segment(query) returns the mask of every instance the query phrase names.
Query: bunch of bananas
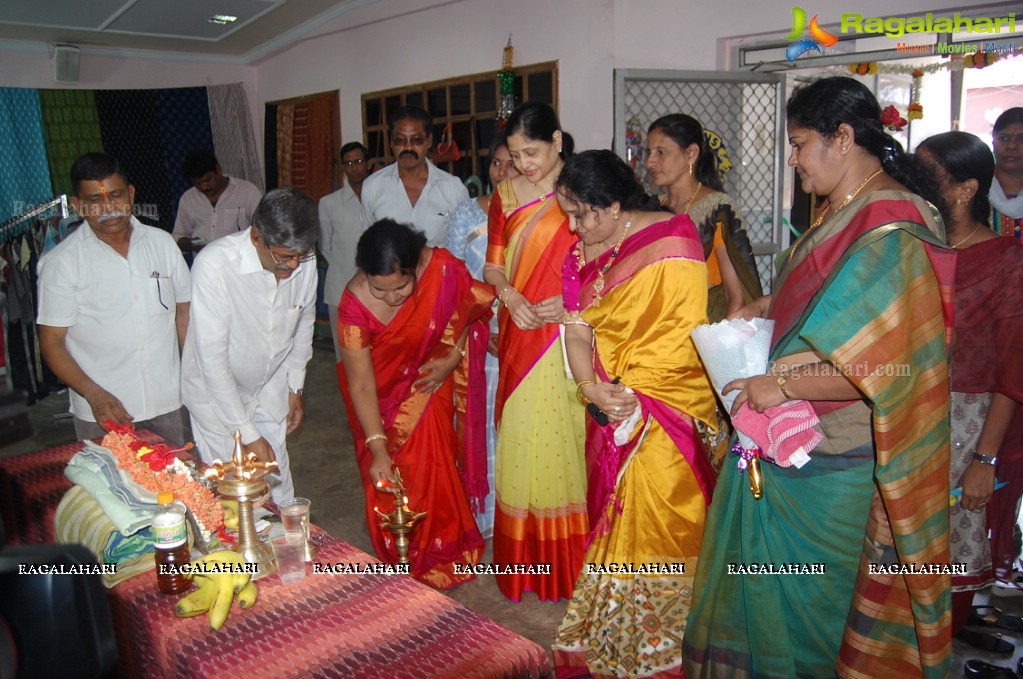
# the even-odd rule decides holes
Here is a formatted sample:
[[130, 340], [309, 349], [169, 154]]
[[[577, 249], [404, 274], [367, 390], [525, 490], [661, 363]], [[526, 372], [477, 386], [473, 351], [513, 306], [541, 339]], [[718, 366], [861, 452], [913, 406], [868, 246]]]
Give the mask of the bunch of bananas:
[[228, 530], [237, 531], [239, 530], [238, 502], [235, 500], [221, 499], [220, 501], [224, 514], [224, 525]]
[[[251, 574], [238, 566], [248, 564], [239, 553], [228, 550], [221, 550], [208, 554], [198, 561], [192, 562], [192, 571], [185, 577], [190, 577], [198, 585], [198, 589], [190, 593], [177, 602], [175, 613], [177, 617], [193, 617], [207, 612], [211, 629], [219, 630], [226, 621], [233, 600], [237, 595], [237, 602], [242, 609], [251, 609], [257, 598], [258, 592], [255, 583], [251, 582]], [[220, 570], [225, 572], [214, 572]]]

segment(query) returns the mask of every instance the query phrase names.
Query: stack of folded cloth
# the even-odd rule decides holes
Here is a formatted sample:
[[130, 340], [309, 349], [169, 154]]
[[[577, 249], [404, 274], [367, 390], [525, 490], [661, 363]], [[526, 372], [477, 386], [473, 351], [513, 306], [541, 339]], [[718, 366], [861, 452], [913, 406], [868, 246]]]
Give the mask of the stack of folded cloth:
[[119, 469], [114, 456], [109, 450], [85, 440], [83, 450], [72, 457], [64, 473], [76, 485], [63, 498], [57, 509], [55, 517], [55, 529], [58, 542], [83, 544], [93, 552], [102, 564], [116, 564], [116, 573], [103, 576], [105, 586], [110, 587], [140, 572], [154, 568], [155, 562], [151, 555], [154, 550], [150, 526], [156, 506], [156, 496], [132, 481], [123, 470]]

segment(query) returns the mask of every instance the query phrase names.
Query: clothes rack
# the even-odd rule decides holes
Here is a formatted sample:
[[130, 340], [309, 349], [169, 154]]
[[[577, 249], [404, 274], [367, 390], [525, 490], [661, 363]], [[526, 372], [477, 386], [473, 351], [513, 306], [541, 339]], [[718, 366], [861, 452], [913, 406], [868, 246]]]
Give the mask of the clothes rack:
[[[49, 369], [41, 362], [35, 326], [36, 296], [35, 266], [42, 252], [48, 229], [44, 224], [58, 216], [62, 220], [70, 215], [67, 196], [63, 194], [47, 202], [36, 205], [0, 224], [0, 244], [8, 269], [2, 285], [4, 349], [6, 354], [5, 365], [9, 387], [27, 391], [29, 404], [62, 386]], [[20, 260], [21, 266], [11, 266], [12, 262]], [[60, 238], [54, 235], [51, 244]]]

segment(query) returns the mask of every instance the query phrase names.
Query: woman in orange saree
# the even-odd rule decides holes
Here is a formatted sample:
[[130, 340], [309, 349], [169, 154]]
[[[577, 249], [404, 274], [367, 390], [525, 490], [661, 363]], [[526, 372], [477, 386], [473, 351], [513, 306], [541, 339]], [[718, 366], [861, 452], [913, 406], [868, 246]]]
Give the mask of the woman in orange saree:
[[506, 129], [509, 151], [521, 176], [502, 182], [491, 201], [485, 279], [496, 286], [500, 297], [498, 353], [500, 374], [495, 409], [498, 432], [495, 469], [496, 501], [494, 537], [494, 562], [503, 565], [542, 565], [531, 573], [497, 574], [497, 584], [506, 597], [519, 602], [523, 591], [533, 591], [543, 601], [569, 597], [583, 561], [587, 531], [583, 412], [575, 401], [574, 385], [566, 372], [559, 326], [564, 312], [561, 296], [561, 271], [564, 259], [575, 239], [553, 193], [554, 183], [563, 165], [562, 154], [570, 154], [570, 138], [560, 130], [556, 114], [548, 105], [530, 102], [519, 107], [509, 118]]
[[689, 333], [707, 320], [707, 269], [698, 232], [689, 216], [639, 211], [646, 199], [628, 165], [610, 151], [589, 151], [569, 159], [558, 183], [558, 198], [580, 240], [564, 263], [564, 299], [567, 312], [566, 347], [581, 396], [608, 418], [603, 426], [591, 417], [587, 424], [588, 501], [592, 530], [584, 567], [553, 645], [558, 677], [683, 677], [681, 641], [686, 626], [707, 511], [714, 485], [714, 474], [695, 424], [716, 425], [715, 398]]
[[[339, 341], [343, 360], [337, 367], [365, 490], [369, 533], [379, 558], [391, 564], [399, 560], [393, 534], [379, 527], [375, 508], [386, 513], [394, 510], [394, 496], [377, 488], [393, 480], [392, 466], [400, 471], [411, 510], [428, 512], [411, 531], [409, 556], [412, 576], [437, 588], [446, 589], [474, 578], [465, 566], [477, 564], [485, 544], [475, 523], [469, 500], [480, 504], [487, 493], [484, 419], [479, 414], [485, 406], [483, 363], [488, 333], [486, 325], [493, 296], [491, 287], [473, 280], [463, 264], [443, 249], [425, 247], [425, 236], [405, 225], [384, 219], [368, 228], [359, 241], [355, 260], [360, 270], [348, 284], [339, 306]], [[456, 432], [456, 415], [461, 428]]]

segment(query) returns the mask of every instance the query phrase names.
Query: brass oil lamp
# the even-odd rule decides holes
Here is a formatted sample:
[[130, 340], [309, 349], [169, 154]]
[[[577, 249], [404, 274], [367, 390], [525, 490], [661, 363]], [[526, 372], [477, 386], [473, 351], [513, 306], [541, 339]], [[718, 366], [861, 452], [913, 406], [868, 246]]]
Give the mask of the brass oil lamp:
[[271, 574], [277, 569], [271, 547], [259, 539], [255, 527], [253, 506], [262, 504], [269, 497], [269, 486], [264, 477], [278, 466], [276, 461], [266, 462], [257, 461], [255, 453], [245, 454], [240, 439], [240, 430], [234, 433], [234, 449], [230, 463], [216, 461], [202, 472], [204, 477], [218, 486], [219, 493], [223, 498], [238, 501], [239, 537], [236, 549], [248, 562], [257, 565], [257, 571], [252, 577], [253, 581]]
[[416, 522], [428, 513], [424, 511], [420, 512], [411, 510], [408, 505], [408, 500], [399, 471], [395, 468], [393, 482], [382, 480], [377, 483], [377, 490], [393, 494], [395, 499], [395, 510], [389, 513], [383, 513], [374, 506], [374, 510], [381, 519], [380, 527], [391, 531], [395, 536], [395, 541], [399, 564], [409, 564], [409, 542], [408, 535], [412, 530]]

